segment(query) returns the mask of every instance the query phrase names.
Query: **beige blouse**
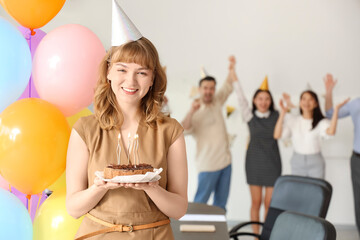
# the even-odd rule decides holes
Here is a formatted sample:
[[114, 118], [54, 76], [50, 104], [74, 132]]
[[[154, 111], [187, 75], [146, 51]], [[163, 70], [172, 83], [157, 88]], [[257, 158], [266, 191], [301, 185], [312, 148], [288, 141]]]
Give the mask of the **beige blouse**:
[[[138, 225], [152, 223], [158, 221], [167, 219], [168, 217], [160, 211], [144, 191], [127, 188], [110, 189], [100, 201], [89, 213], [94, 216], [105, 221], [115, 224], [123, 224]], [[174, 119], [168, 117], [162, 122], [158, 121], [155, 127], [149, 127], [144, 122], [140, 122], [137, 132], [139, 136], [139, 153], [140, 163], [145, 163], [150, 164], [155, 168], [163, 168], [159, 185], [165, 189], [167, 188], [167, 157], [168, 151], [172, 143], [182, 134], [183, 130], [182, 126]], [[81, 118], [73, 127], [85, 142], [89, 152], [88, 169], [88, 187], [93, 184], [95, 176], [95, 171], [103, 171], [107, 165], [117, 163], [116, 151], [117, 145], [118, 130], [114, 129], [110, 130], [102, 130], [94, 114], [86, 117]], [[88, 239], [93, 240], [100, 239], [104, 240], [121, 239], [174, 239], [170, 225], [166, 225], [155, 228], [142, 230], [131, 232], [114, 232], [102, 234]], [[98, 230], [105, 228], [105, 227], [85, 217], [77, 233], [76, 237]], [[127, 164], [127, 157], [125, 151], [126, 148], [120, 140], [122, 149], [121, 154], [121, 164]]]

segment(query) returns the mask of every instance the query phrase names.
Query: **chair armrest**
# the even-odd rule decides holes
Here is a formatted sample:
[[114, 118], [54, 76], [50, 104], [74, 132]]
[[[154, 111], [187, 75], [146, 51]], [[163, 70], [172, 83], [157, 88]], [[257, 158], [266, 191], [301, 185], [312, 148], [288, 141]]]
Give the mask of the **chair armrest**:
[[229, 235], [230, 239], [238, 240], [238, 237], [241, 236], [253, 236], [260, 240], [260, 235], [258, 234], [247, 232], [236, 232], [234, 233], [230, 233]]
[[235, 233], [241, 228], [245, 226], [255, 224], [263, 226], [265, 224], [261, 222], [251, 221], [249, 222], [247, 222], [238, 224], [231, 229], [229, 233], [232, 234], [230, 233]]

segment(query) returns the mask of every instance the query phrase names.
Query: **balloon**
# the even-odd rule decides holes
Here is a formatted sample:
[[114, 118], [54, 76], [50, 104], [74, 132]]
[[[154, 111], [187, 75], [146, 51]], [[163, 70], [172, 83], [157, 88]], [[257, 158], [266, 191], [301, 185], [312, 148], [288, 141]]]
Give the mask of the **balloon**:
[[7, 10], [7, 9], [3, 1], [5, 0], [0, 0], [0, 3], [3, 7], [6, 12]]
[[93, 113], [87, 108], [86, 108], [81, 111], [70, 117], [67, 117], [68, 125], [69, 123], [70, 128], [72, 128], [74, 124], [78, 121], [78, 119], [82, 117], [91, 115]]
[[74, 237], [82, 221], [83, 217], [75, 219], [68, 214], [65, 205], [65, 201], [66, 195], [64, 191], [60, 191], [58, 192], [54, 192], [43, 204], [40, 208], [35, 217], [34, 224], [34, 232], [33, 239], [40, 240], [70, 240], [74, 239]]
[[33, 77], [36, 88], [41, 98], [55, 105], [62, 111], [65, 116], [71, 116], [90, 104], [93, 98], [95, 85], [97, 81], [99, 64], [105, 54], [105, 50], [101, 42], [95, 34], [87, 28], [77, 24], [68, 24], [57, 28], [47, 34], [40, 43], [34, 57], [33, 68]]
[[[35, 35], [31, 36], [31, 30], [21, 26], [18, 26], [18, 28], [27, 41], [30, 49], [31, 55], [33, 57], [37, 48], [37, 47], [42, 39], [46, 34], [45, 32], [39, 29], [35, 29]], [[19, 99], [27, 98], [31, 97], [35, 98], [39, 98], [39, 96], [37, 92], [33, 81], [31, 76], [30, 75], [30, 80], [26, 88], [22, 94]]]
[[20, 200], [16, 198], [13, 194], [3, 189], [0, 189], [0, 239], [5, 239], [28, 240], [32, 240], [33, 231], [32, 227], [32, 223], [29, 215], [26, 209], [20, 201]]
[[35, 217], [36, 212], [38, 208], [38, 204], [40, 207], [42, 203], [46, 200], [47, 196], [44, 192], [41, 193], [37, 195], [31, 195], [30, 201], [30, 205], [26, 194], [24, 194], [18, 190], [14, 187], [11, 187], [11, 193], [17, 197], [27, 209], [30, 207], [31, 207], [30, 214], [31, 220], [33, 221]]
[[65, 118], [59, 110], [51, 104], [43, 100], [34, 98], [30, 98], [17, 101], [4, 110], [0, 115], [0, 170], [3, 177], [13, 186], [22, 192], [29, 195], [40, 193], [57, 179], [65, 169], [66, 154], [70, 130]]
[[19, 31], [8, 22], [0, 17], [0, 88], [0, 113], [10, 104], [17, 100], [26, 87], [31, 73], [32, 64], [30, 51], [27, 43]]
[[54, 18], [64, 5], [65, 0], [2, 0], [2, 4], [7, 12], [18, 22], [23, 26], [32, 29], [36, 29], [42, 27], [46, 24], [53, 18]]
[[66, 191], [66, 172], [64, 171], [62, 175], [51, 185], [46, 189], [48, 189], [54, 192], [55, 191]]
[[0, 174], [0, 188], [7, 190], [9, 189], [9, 184]]

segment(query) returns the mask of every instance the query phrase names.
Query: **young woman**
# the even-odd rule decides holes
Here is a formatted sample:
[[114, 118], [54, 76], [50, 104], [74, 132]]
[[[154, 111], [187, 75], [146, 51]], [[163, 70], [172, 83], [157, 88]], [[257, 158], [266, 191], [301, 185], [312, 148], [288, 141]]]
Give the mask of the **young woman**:
[[[75, 124], [71, 134], [68, 150], [66, 175], [67, 181], [67, 196], [66, 203], [69, 214], [76, 218], [86, 215], [78, 231], [76, 239], [85, 239], [91, 236], [91, 240], [130, 239], [173, 239], [169, 217], [178, 219], [184, 215], [187, 209], [187, 164], [183, 129], [177, 121], [164, 115], [161, 110], [167, 83], [166, 76], [160, 64], [157, 51], [151, 42], [143, 37], [137, 40], [110, 49], [100, 65], [100, 74], [96, 88], [94, 100], [95, 114], [81, 119]], [[108, 164], [117, 164], [116, 151], [119, 133], [121, 137], [121, 164], [127, 164], [128, 135], [138, 134], [139, 144], [139, 156], [141, 163], [151, 164], [155, 168], [163, 168], [159, 182], [127, 184], [105, 182], [94, 175], [95, 171], [102, 171]]]
[[325, 162], [321, 152], [321, 139], [326, 139], [335, 134], [336, 130], [339, 109], [348, 101], [348, 99], [336, 106], [331, 121], [324, 118], [320, 108], [317, 94], [310, 90], [307, 90], [302, 93], [300, 97], [300, 115], [297, 116], [286, 113], [288, 109], [284, 105], [282, 100], [280, 101], [281, 111], [280, 115], [275, 127], [274, 136], [275, 139], [284, 138], [291, 138], [294, 150], [294, 151], [291, 161], [291, 166], [292, 174], [317, 178], [324, 178], [325, 174]]
[[[249, 183], [252, 202], [251, 203], [251, 212], [250, 210], [251, 221], [260, 221], [259, 213], [263, 197], [263, 190], [265, 190], [264, 204], [266, 216], [270, 203], [274, 184], [276, 180], [281, 174], [281, 161], [277, 142], [273, 137], [273, 133], [279, 114], [274, 108], [272, 96], [269, 90], [259, 89], [255, 92], [252, 102], [252, 109], [249, 105], [239, 81], [234, 83], [234, 87], [241, 110], [243, 120], [248, 124], [250, 133], [250, 140], [246, 154], [246, 161], [245, 163], [247, 183]], [[252, 226], [254, 233], [259, 233], [259, 226], [254, 224]]]

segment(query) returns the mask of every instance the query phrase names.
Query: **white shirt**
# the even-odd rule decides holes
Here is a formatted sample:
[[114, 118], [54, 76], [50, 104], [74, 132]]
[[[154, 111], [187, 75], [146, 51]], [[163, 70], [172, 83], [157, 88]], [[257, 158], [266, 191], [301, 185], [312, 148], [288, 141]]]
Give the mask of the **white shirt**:
[[285, 139], [287, 138], [291, 138], [293, 146], [295, 152], [301, 154], [315, 154], [321, 152], [321, 140], [330, 138], [331, 136], [326, 133], [326, 132], [330, 125], [330, 121], [325, 118], [320, 121], [314, 129], [312, 129], [312, 119], [306, 119], [301, 115], [295, 116], [291, 114], [286, 114], [283, 127], [282, 134], [281, 138]]

